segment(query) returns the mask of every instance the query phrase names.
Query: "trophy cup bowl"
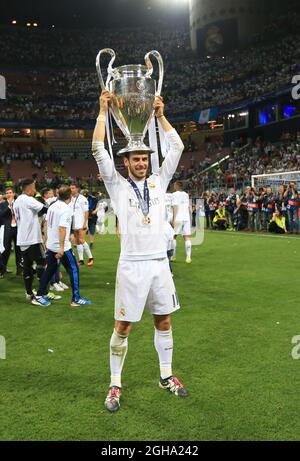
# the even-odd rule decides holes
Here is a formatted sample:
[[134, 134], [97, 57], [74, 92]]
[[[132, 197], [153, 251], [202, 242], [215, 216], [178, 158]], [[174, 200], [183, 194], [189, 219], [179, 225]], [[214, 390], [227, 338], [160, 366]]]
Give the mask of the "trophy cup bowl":
[[[112, 64], [115, 59], [115, 52], [111, 49], [103, 49], [98, 54], [96, 60], [96, 66], [101, 88], [109, 90], [112, 94], [112, 100], [110, 106], [110, 110], [117, 124], [126, 138], [127, 142], [127, 146], [119, 151], [116, 155], [120, 156], [130, 152], [138, 151], [151, 153], [153, 151], [149, 147], [144, 144], [144, 138], [154, 112], [153, 107], [154, 100], [156, 95], [160, 94], [163, 77], [163, 62], [160, 53], [154, 50], [145, 55], [145, 59], [146, 65], [126, 65], [113, 69]], [[107, 69], [108, 78], [105, 85], [102, 75], [100, 63], [100, 57], [103, 53], [107, 53], [111, 55], [111, 59]], [[158, 61], [159, 67], [159, 83], [156, 91], [156, 81], [151, 76], [153, 71], [153, 67], [150, 59], [150, 55], [155, 56]]]

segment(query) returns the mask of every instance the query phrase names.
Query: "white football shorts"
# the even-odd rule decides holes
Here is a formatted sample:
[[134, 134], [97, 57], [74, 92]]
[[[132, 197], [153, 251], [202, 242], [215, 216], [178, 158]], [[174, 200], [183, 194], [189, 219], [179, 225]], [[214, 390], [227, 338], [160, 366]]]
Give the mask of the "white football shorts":
[[175, 222], [174, 227], [174, 231], [175, 235], [179, 235], [190, 236], [191, 234], [191, 226], [190, 221], [182, 221], [178, 222]]
[[82, 213], [74, 213], [72, 219], [72, 230], [79, 230], [83, 228], [84, 222], [84, 217]]
[[180, 308], [172, 276], [169, 267], [169, 263], [167, 258], [161, 259], [137, 261], [120, 260], [118, 266], [116, 278], [115, 307], [115, 319], [119, 321], [137, 322], [141, 320], [145, 306], [153, 315], [167, 315], [172, 313]]

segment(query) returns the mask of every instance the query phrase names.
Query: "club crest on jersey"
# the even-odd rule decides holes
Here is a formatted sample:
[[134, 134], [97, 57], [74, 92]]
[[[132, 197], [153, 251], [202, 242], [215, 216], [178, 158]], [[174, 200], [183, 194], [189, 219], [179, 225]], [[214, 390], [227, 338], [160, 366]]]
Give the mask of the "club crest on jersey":
[[126, 309], [122, 308], [119, 310], [119, 314], [124, 317], [126, 314], [125, 315], [125, 310]]
[[155, 188], [156, 187], [155, 184], [147, 182], [148, 187], [151, 188]]

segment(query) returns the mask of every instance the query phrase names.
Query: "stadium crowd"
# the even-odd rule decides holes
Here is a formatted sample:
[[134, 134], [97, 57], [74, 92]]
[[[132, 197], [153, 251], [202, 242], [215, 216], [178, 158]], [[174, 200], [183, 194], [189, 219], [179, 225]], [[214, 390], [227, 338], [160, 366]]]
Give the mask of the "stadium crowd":
[[[264, 141], [259, 137], [253, 142], [249, 138], [246, 145], [233, 144], [231, 154], [228, 159], [219, 164], [216, 168], [212, 168], [205, 172], [202, 172], [210, 166], [210, 160], [209, 153], [198, 165], [183, 172], [177, 172], [178, 179], [187, 179], [187, 189], [193, 194], [199, 194], [199, 192], [208, 189], [218, 189], [223, 186], [228, 187], [233, 186], [238, 190], [250, 184], [252, 175], [256, 175], [288, 171], [292, 171], [299, 170], [300, 160], [300, 130], [294, 135], [287, 133], [283, 133], [280, 143], [273, 143]], [[242, 146], [242, 149], [237, 148]]]
[[[145, 52], [152, 49], [160, 50], [165, 62], [165, 78], [163, 88], [170, 116], [189, 114], [200, 108], [219, 106], [250, 98], [256, 98], [289, 85], [300, 58], [300, 37], [299, 33], [300, 13], [286, 13], [282, 20], [282, 24], [289, 24], [289, 29], [267, 25], [264, 31], [255, 37], [254, 41], [246, 50], [236, 50], [227, 56], [216, 58], [205, 57], [199, 58], [192, 53], [189, 44], [189, 34], [186, 28], [175, 30], [168, 28], [157, 30], [143, 28], [125, 30], [117, 36], [113, 30], [89, 30], [77, 35], [76, 30], [42, 29], [30, 30], [19, 28], [0, 28], [0, 35], [2, 46], [1, 62], [7, 65], [9, 103], [0, 112], [0, 120], [51, 120], [56, 121], [91, 120], [96, 117], [98, 106], [99, 83], [93, 63], [98, 50], [108, 46], [116, 50], [117, 56], [116, 66], [125, 63], [141, 63]], [[16, 43], [21, 44], [18, 54], [18, 68], [15, 67]], [[25, 66], [29, 66], [34, 62], [35, 70], [28, 70]]]

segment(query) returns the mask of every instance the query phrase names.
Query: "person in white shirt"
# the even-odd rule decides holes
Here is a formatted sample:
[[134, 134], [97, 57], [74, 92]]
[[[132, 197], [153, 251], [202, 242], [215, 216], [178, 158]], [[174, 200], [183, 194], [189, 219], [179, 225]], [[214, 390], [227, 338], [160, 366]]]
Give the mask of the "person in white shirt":
[[173, 194], [169, 192], [168, 191], [165, 195], [166, 211], [166, 216], [165, 231], [167, 246], [167, 255], [169, 260], [169, 264], [171, 272], [173, 272], [172, 269], [171, 260], [174, 253], [174, 241], [175, 243], [174, 236], [174, 230], [172, 226], [173, 220]]
[[176, 240], [178, 235], [182, 235], [184, 239], [185, 243], [186, 257], [186, 263], [191, 263], [191, 250], [192, 246], [191, 241], [191, 221], [190, 212], [189, 195], [183, 191], [183, 185], [181, 181], [176, 181], [174, 185], [175, 192], [173, 194], [173, 199], [172, 203], [174, 211], [174, 234], [175, 232], [174, 241], [174, 252], [171, 260], [176, 262]]
[[[62, 263], [69, 275], [72, 289], [71, 307], [77, 307], [91, 304], [91, 302], [80, 295], [79, 288], [79, 269], [71, 247], [70, 236], [72, 217], [72, 212], [69, 206], [71, 199], [71, 191], [69, 186], [62, 186], [58, 191], [58, 198], [56, 202], [52, 203], [47, 212], [46, 219], [47, 224], [45, 228], [47, 253], [46, 258], [46, 268], [40, 280], [40, 285], [36, 297], [39, 301], [46, 298], [47, 302], [48, 284], [55, 273], [60, 262]], [[49, 301], [47, 305], [51, 305]]]
[[104, 200], [102, 200], [98, 202], [96, 209], [93, 213], [97, 214], [97, 221], [96, 225], [97, 231], [99, 234], [103, 234], [105, 230], [105, 221], [106, 213], [108, 209], [108, 205], [106, 201]]
[[112, 206], [118, 219], [121, 241], [121, 250], [116, 279], [115, 308], [115, 326], [110, 343], [110, 356], [111, 382], [105, 402], [106, 409], [112, 412], [119, 409], [121, 392], [121, 374], [127, 350], [128, 338], [133, 322], [138, 322], [141, 318], [146, 304], [154, 319], [155, 331], [154, 341], [160, 364], [160, 377], [159, 386], [183, 398], [188, 395], [187, 390], [172, 372], [172, 359], [173, 343], [170, 314], [180, 308], [168, 263], [164, 228], [165, 224], [165, 193], [177, 166], [184, 147], [181, 139], [164, 116], [164, 103], [161, 97], [155, 97], [154, 107], [155, 115], [164, 130], [169, 150], [159, 171], [146, 178], [149, 165], [149, 151], [136, 151], [125, 154], [124, 163], [128, 170], [128, 179], [124, 178], [117, 171], [112, 160], [104, 146], [105, 132], [105, 120], [112, 94], [104, 89], [100, 98], [100, 110], [93, 136], [92, 151], [111, 201]]
[[[58, 292], [62, 292], [69, 287], [61, 281], [61, 277], [60, 264], [58, 264], [57, 269], [50, 282], [50, 290]], [[43, 199], [48, 206], [50, 206], [57, 201], [57, 197], [54, 192], [55, 191], [51, 188], [46, 187], [42, 189], [41, 194]], [[46, 243], [46, 214], [43, 215], [42, 227], [42, 231], [44, 242], [45, 245]]]
[[79, 261], [78, 262], [79, 266], [84, 264], [83, 253], [84, 255], [84, 251], [88, 257], [88, 266], [92, 266], [94, 262], [93, 256], [89, 246], [85, 239], [88, 226], [88, 221], [89, 211], [88, 202], [87, 198], [83, 195], [79, 193], [79, 188], [77, 183], [74, 182], [70, 185], [72, 197], [70, 204], [70, 206], [73, 215], [72, 220], [72, 230], [75, 236]]
[[21, 183], [22, 193], [14, 202], [13, 209], [17, 225], [17, 245], [20, 247], [23, 260], [23, 277], [27, 295], [27, 299], [30, 299], [32, 304], [37, 305], [43, 305], [37, 300], [33, 293], [33, 284], [34, 272], [32, 267], [34, 262], [36, 263], [37, 278], [41, 278], [45, 265], [45, 256], [39, 219], [39, 215], [47, 212], [47, 208], [40, 202], [34, 198], [36, 191], [35, 183], [33, 179], [26, 179]]

